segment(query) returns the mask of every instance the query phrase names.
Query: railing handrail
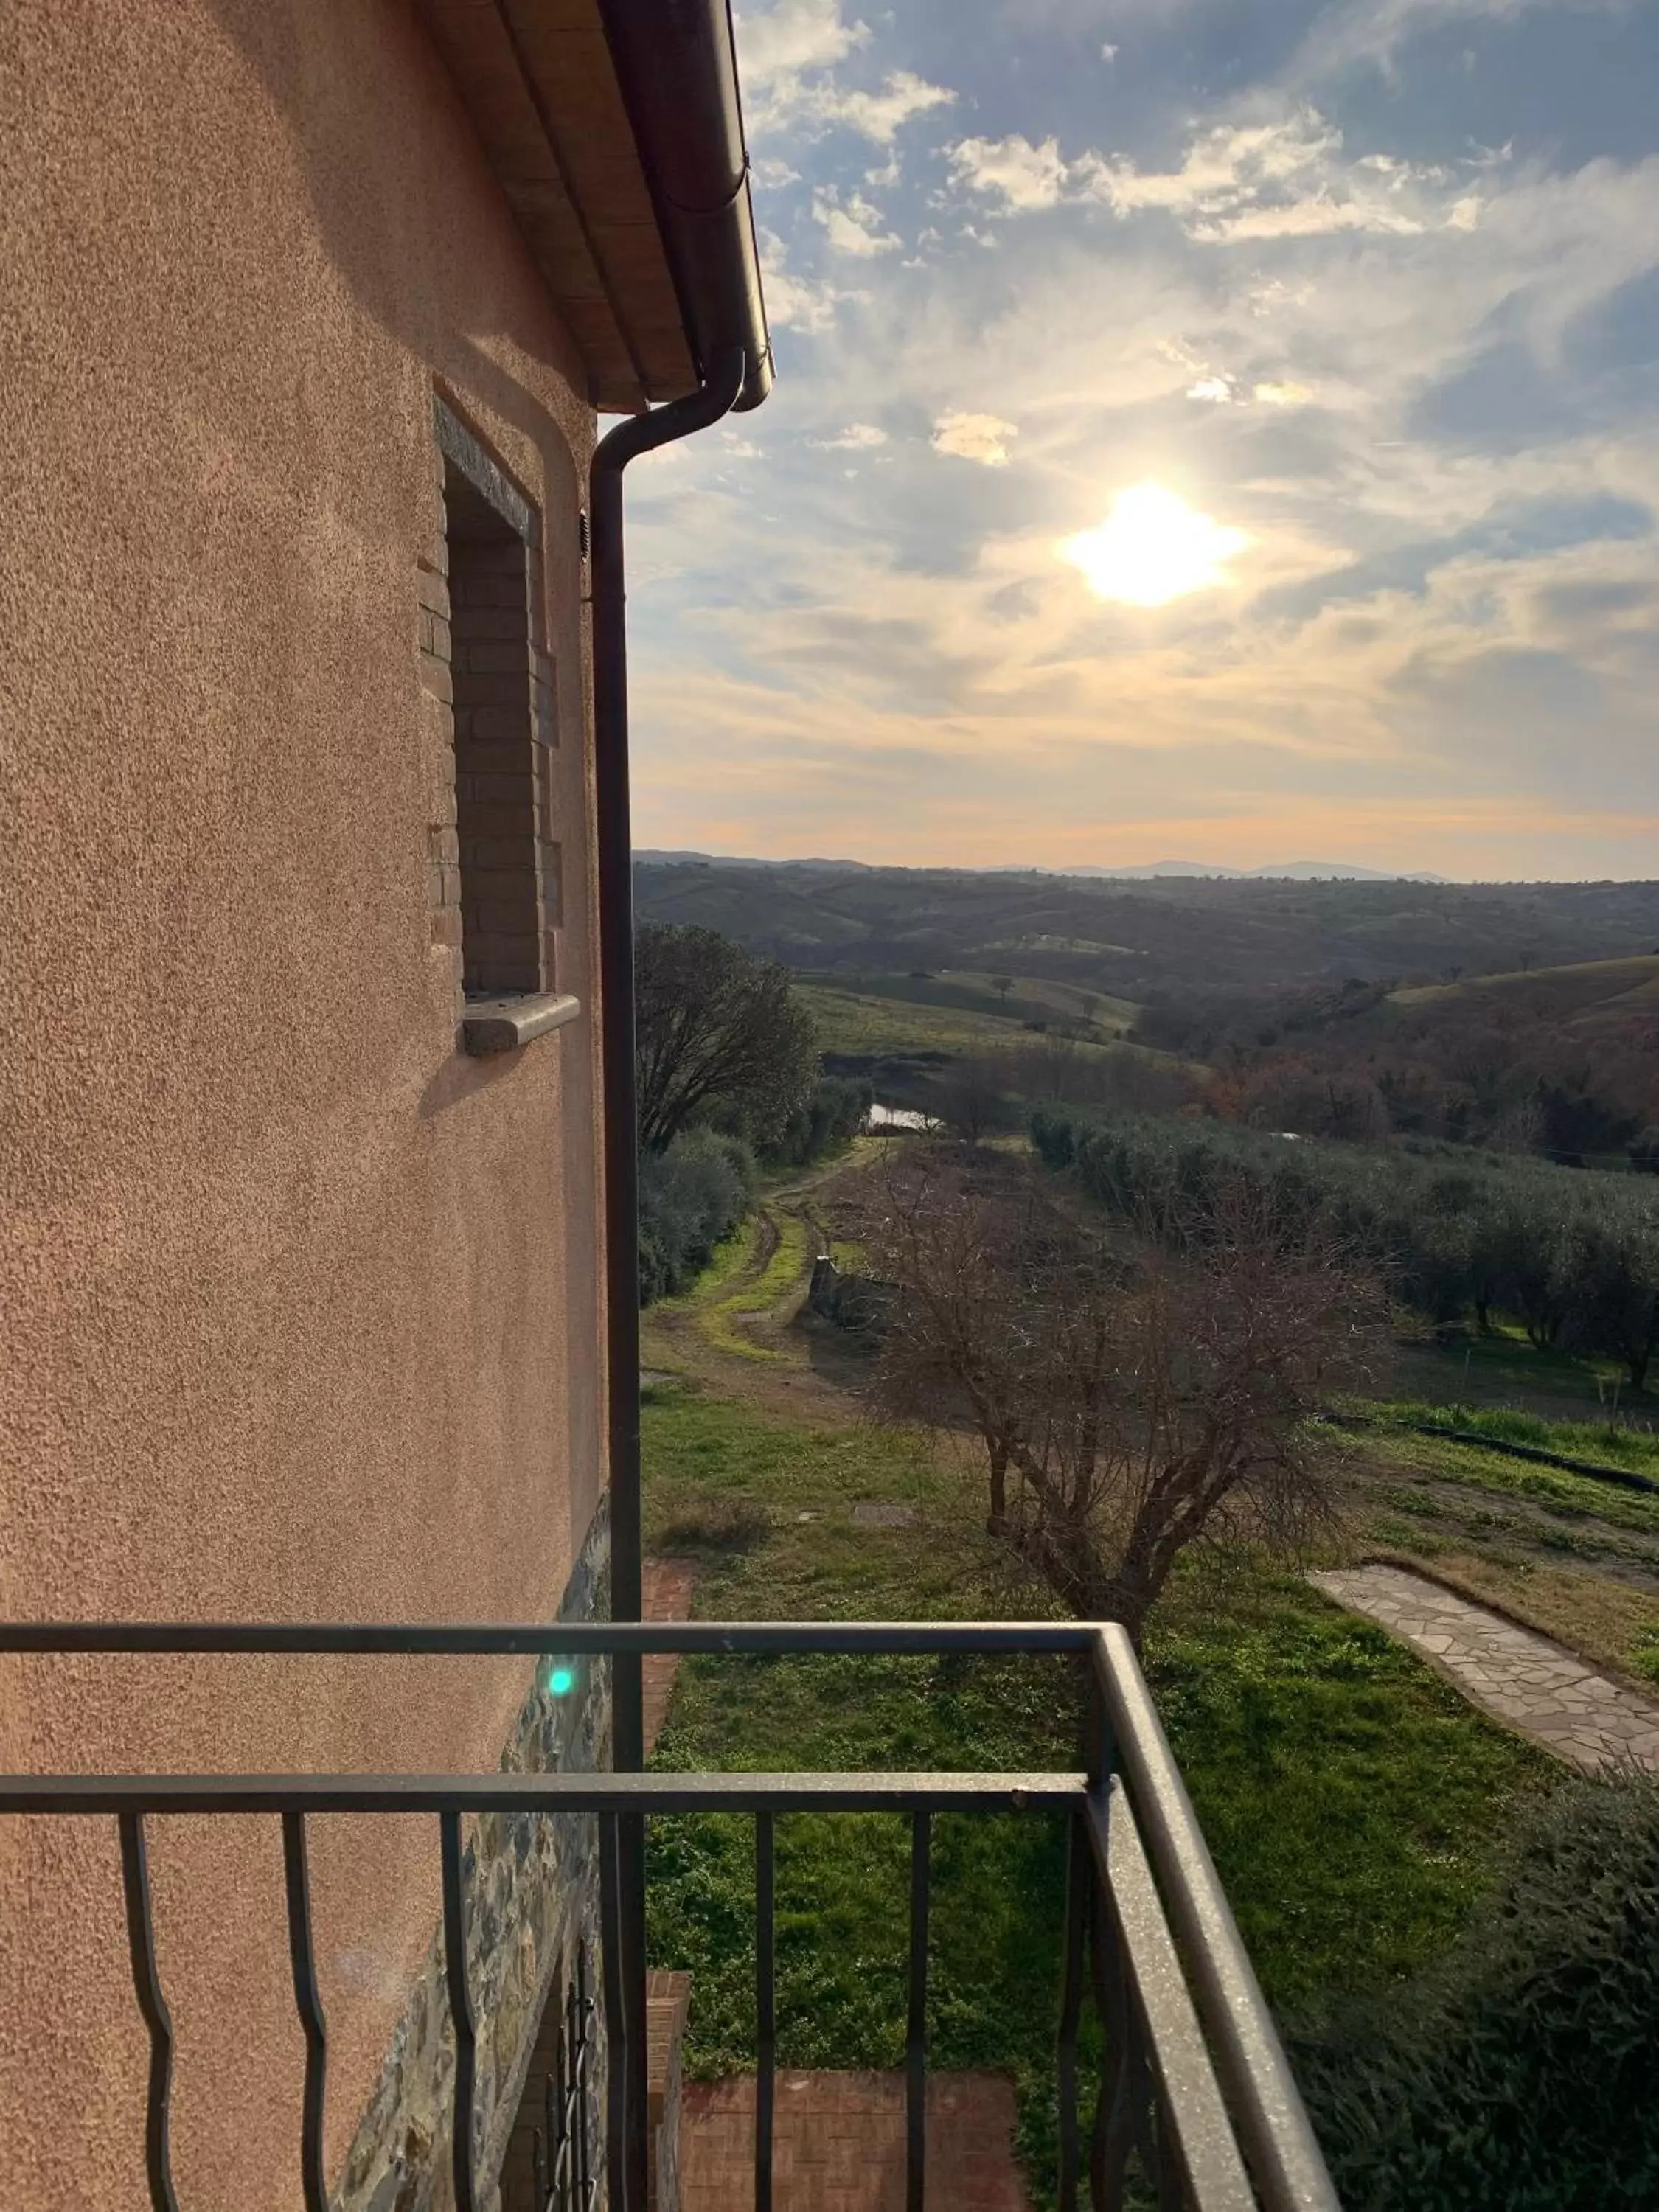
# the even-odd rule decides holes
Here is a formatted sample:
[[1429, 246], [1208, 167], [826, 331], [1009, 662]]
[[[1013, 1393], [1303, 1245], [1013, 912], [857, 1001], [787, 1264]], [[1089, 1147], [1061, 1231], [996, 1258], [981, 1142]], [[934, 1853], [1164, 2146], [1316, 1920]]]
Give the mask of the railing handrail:
[[1089, 1790], [1084, 1774], [1058, 1771], [676, 1771], [565, 1773], [538, 1771], [462, 1774], [0, 1774], [0, 1814], [477, 1813], [565, 1814], [787, 1811], [1020, 1811], [1048, 1808], [1079, 1810]]
[[[1267, 2212], [1340, 2212], [1335, 2191], [1128, 1637], [1118, 1624], [1048, 1622], [381, 1623], [0, 1622], [0, 1655], [527, 1656], [634, 1654], [767, 1656], [1089, 1655], [1104, 1708], [1105, 1737], [1094, 1772], [652, 1772], [432, 1774], [0, 1774], [0, 1814], [116, 1814], [121, 1826], [136, 1984], [155, 1994], [142, 1822], [148, 1813], [282, 1814], [293, 1864], [303, 1873], [303, 1819], [309, 1813], [437, 1813], [445, 1831], [445, 1957], [453, 1975], [465, 1927], [459, 1820], [467, 1813], [599, 1814], [612, 1854], [620, 1822], [638, 1815], [693, 1811], [751, 1814], [769, 1856], [772, 1817], [781, 1811], [839, 1810], [908, 1814], [913, 1821], [911, 2075], [917, 2074], [926, 1955], [915, 1948], [916, 1898], [927, 1911], [927, 1820], [933, 1812], [1065, 1808], [1089, 1836], [1121, 1964], [1130, 2074], [1151, 2063], [1169, 2100], [1185, 2099], [1184, 2121], [1168, 2137], [1195, 2203], [1220, 2209], [1249, 2201], [1235, 2152], [1217, 2130], [1222, 2102]], [[151, 2188], [166, 2179], [165, 2105], [172, 2037], [164, 2010], [153, 2020]], [[1068, 1902], [1067, 2077], [1075, 2084], [1076, 1973], [1069, 1954], [1081, 1929]], [[456, 2135], [457, 2202], [472, 2203], [470, 2139]], [[922, 2154], [914, 2079], [908, 2170], [918, 2188]], [[1121, 2173], [1130, 2121], [1115, 2117], [1107, 2130]], [[1075, 2203], [1077, 2157], [1073, 2116], [1062, 2197]], [[1114, 2110], [1133, 2110], [1139, 2092], [1124, 2075]]]
[[1117, 1753], [1127, 1777], [1136, 1820], [1182, 1951], [1225, 2091], [1258, 2182], [1269, 2205], [1293, 2205], [1307, 2212], [1340, 2212], [1340, 2203], [1267, 2003], [1129, 1639], [1119, 1624], [1104, 1624], [1095, 1640], [1095, 1664]]
[[956, 1652], [1052, 1654], [1091, 1650], [1101, 1630], [1080, 1622], [975, 1623], [566, 1622], [518, 1624], [82, 1622], [0, 1622], [0, 1654], [21, 1655], [484, 1656], [848, 1653], [926, 1656]]

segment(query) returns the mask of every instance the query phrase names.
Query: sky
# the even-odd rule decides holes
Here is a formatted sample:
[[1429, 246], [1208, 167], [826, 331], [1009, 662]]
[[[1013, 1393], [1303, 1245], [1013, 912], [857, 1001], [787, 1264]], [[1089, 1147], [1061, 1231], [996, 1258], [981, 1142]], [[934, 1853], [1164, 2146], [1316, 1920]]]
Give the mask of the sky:
[[1121, 866], [1176, 857], [1245, 867], [1308, 858], [1471, 878], [1659, 877], [1659, 6], [1650, 0], [747, 0], [737, 35], [778, 384], [767, 404], [629, 470], [636, 841], [642, 846], [929, 866]]

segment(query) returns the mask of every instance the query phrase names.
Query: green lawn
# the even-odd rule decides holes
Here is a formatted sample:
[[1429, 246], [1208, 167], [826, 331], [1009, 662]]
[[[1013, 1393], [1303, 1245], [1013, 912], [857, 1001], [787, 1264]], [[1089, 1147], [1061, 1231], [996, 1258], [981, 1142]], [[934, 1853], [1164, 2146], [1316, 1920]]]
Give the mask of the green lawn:
[[[1375, 1628], [1340, 1613], [1294, 1579], [1241, 1569], [1227, 1578], [1184, 1577], [1149, 1642], [1152, 1684], [1259, 1972], [1274, 2003], [1292, 2008], [1332, 1987], [1362, 1988], [1407, 1972], [1447, 1943], [1483, 1883], [1486, 1850], [1516, 1794], [1546, 1785], [1547, 1762], [1475, 1715], [1435, 1675]], [[975, 1531], [976, 1497], [902, 1438], [865, 1429], [805, 1429], [742, 1407], [674, 1390], [647, 1394], [647, 1542], [699, 1559], [698, 1613], [724, 1618], [970, 1618], [1007, 1608]], [[1073, 1691], [1063, 1662], [823, 1659], [776, 1662], [697, 1660], [685, 1665], [658, 1763], [684, 1766], [1068, 1766], [1075, 1763]], [[1063, 1840], [1050, 1820], [963, 1818], [938, 1822], [930, 2027], [936, 2063], [1007, 2068], [1020, 2088], [1022, 2147], [1039, 2182], [1053, 2158], [1052, 2062]], [[902, 2053], [907, 1847], [903, 1823], [874, 1816], [793, 1816], [779, 1824], [780, 2059], [799, 2065], [891, 2066]], [[704, 2075], [740, 2069], [753, 2059], [751, 1839], [749, 1822], [710, 1817], [653, 1823], [651, 1867], [652, 1958], [694, 1974], [689, 2063]], [[915, 1527], [871, 1529], [851, 1519], [860, 1498], [911, 1504]]]

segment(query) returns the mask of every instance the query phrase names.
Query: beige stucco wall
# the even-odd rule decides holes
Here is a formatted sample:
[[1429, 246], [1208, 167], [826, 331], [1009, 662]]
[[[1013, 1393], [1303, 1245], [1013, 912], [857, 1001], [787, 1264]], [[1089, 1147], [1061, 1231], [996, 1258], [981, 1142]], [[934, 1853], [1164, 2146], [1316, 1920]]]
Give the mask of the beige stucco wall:
[[[550, 1614], [596, 1498], [599, 1468], [594, 1030], [586, 1019], [499, 1063], [458, 1057], [448, 954], [430, 944], [426, 857], [434, 736], [417, 684], [416, 561], [435, 523], [429, 400], [435, 379], [543, 509], [560, 708], [566, 898], [560, 986], [590, 999], [585, 685], [574, 515], [592, 427], [576, 373], [443, 73], [400, 0], [11, 0], [0, 13], [0, 1612], [7, 1616], [499, 1619]], [[0, 1765], [408, 1769], [493, 1765], [527, 1674], [473, 1662], [0, 1663]], [[20, 2211], [141, 2207], [145, 2043], [130, 1993], [113, 1823], [0, 1822], [0, 2197]], [[287, 1980], [276, 1823], [167, 1823], [152, 1836], [162, 1969], [179, 2029], [174, 2136], [181, 2203], [208, 2212], [297, 2206], [301, 2041]], [[337, 1822], [316, 1838], [318, 1937], [332, 2041], [331, 2144], [342, 2153], [436, 1909], [436, 1822]]]

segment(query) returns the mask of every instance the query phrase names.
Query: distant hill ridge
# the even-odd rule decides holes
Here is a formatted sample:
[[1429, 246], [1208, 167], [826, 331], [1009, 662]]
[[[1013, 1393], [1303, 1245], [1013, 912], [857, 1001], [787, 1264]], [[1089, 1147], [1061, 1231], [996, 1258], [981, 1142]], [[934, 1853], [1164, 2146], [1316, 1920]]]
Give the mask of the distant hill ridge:
[[1179, 990], [1243, 991], [1343, 981], [1425, 985], [1650, 954], [1659, 941], [1659, 883], [1461, 884], [1380, 876], [1139, 874], [881, 868], [842, 860], [777, 862], [643, 852], [635, 856], [635, 897], [641, 920], [708, 925], [802, 973], [839, 976], [963, 973], [1045, 981], [1136, 1002]]
[[[1396, 881], [1442, 884], [1451, 880], [1433, 872], [1376, 870], [1345, 861], [1297, 860], [1243, 870], [1211, 862], [1166, 860], [1136, 866], [1002, 866], [983, 871], [952, 870], [949, 872], [979, 872], [1000, 876], [1053, 876], [1127, 880], [1179, 877], [1226, 880], [1353, 881]], [[694, 850], [641, 849], [635, 854], [635, 862], [653, 865], [705, 864], [735, 868], [827, 867], [876, 872], [874, 865], [850, 860], [808, 857], [775, 861], [750, 857], [711, 854]]]

